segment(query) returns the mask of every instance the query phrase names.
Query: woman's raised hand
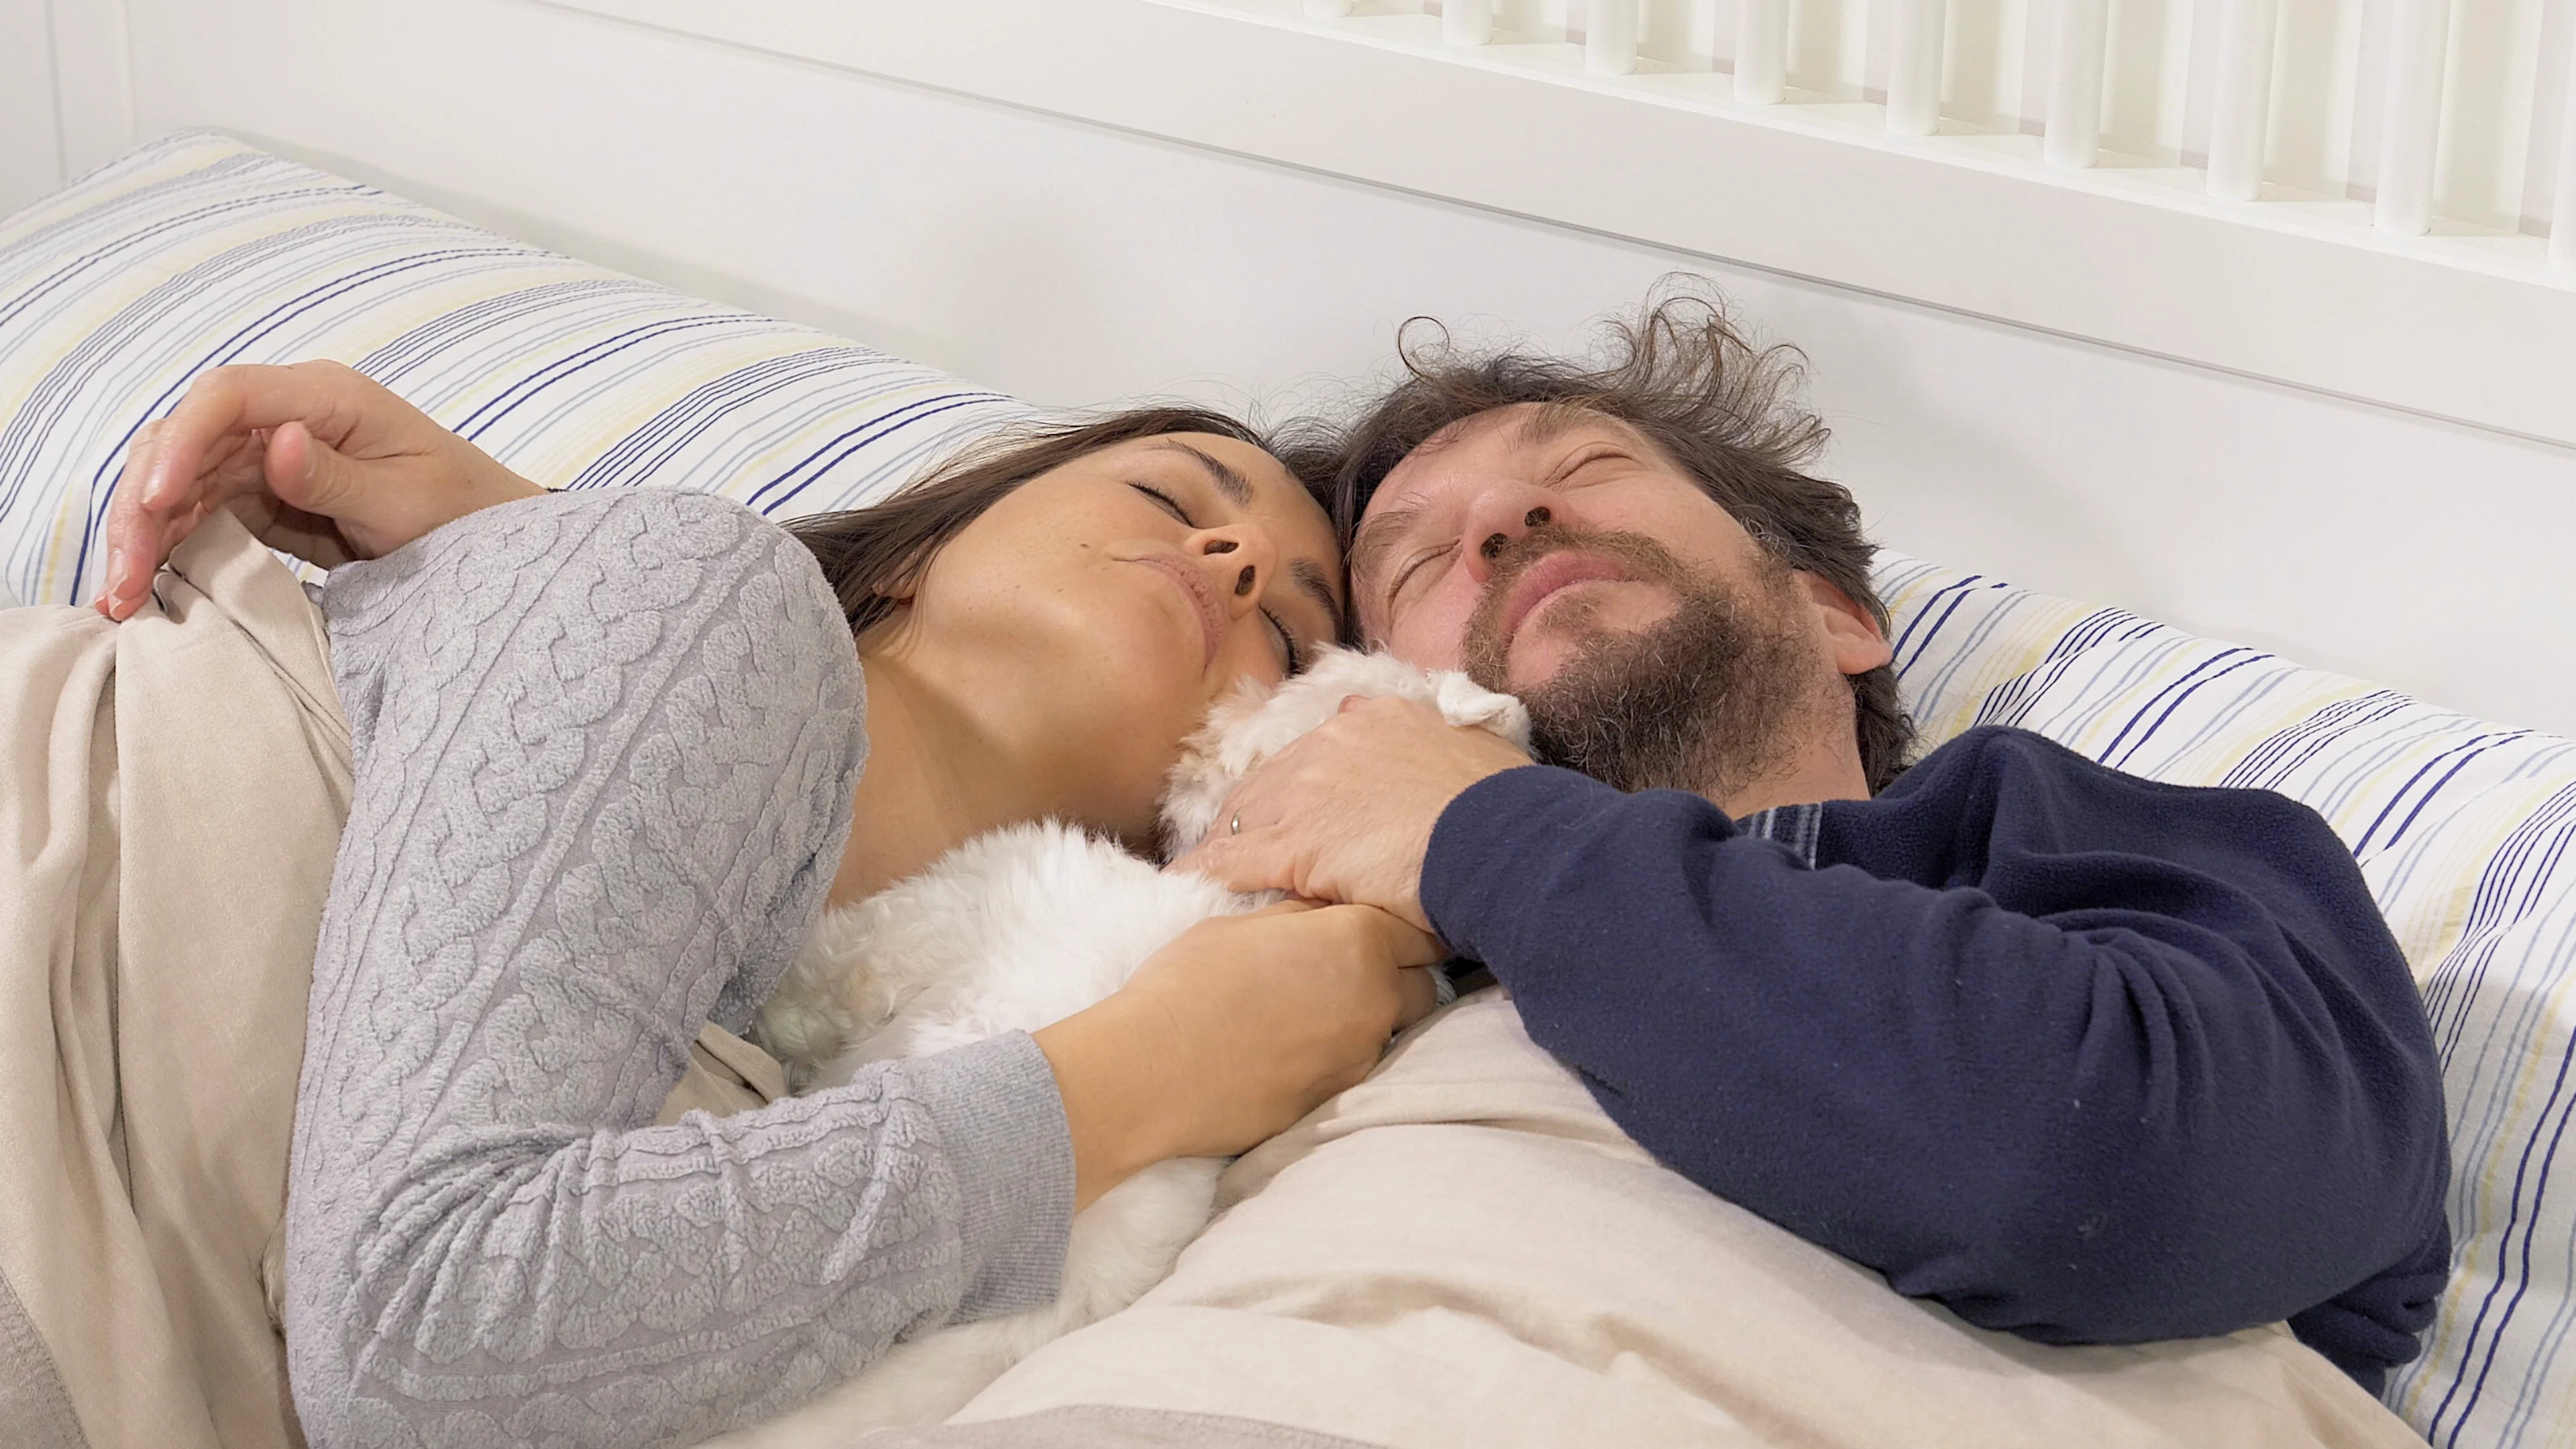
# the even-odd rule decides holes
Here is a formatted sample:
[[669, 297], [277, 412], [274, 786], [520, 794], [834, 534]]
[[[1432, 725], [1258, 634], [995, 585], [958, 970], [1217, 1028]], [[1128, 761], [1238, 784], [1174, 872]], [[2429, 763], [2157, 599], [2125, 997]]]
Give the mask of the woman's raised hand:
[[1288, 1127], [1331, 1095], [1359, 1082], [1376, 1063], [1390, 1034], [1429, 1013], [1435, 992], [1425, 968], [1443, 957], [1436, 940], [1375, 907], [1287, 901], [1253, 914], [1200, 921], [1144, 963], [1125, 987], [1099, 1004], [1033, 1034], [1055, 1070], [1074, 1145], [1078, 1207], [1136, 1171], [1170, 1157], [1235, 1155]]
[[476, 509], [544, 492], [369, 378], [337, 362], [316, 361], [284, 366], [227, 365], [199, 376], [173, 411], [137, 433], [108, 513], [106, 582], [94, 605], [110, 620], [129, 617], [148, 595], [153, 577], [175, 547], [216, 508], [229, 508], [263, 542], [325, 567], [384, 554]]

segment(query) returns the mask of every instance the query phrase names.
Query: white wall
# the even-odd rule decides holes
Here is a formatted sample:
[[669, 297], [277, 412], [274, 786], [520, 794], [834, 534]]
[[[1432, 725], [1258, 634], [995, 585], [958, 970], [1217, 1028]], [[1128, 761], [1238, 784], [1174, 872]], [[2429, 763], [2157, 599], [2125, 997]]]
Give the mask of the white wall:
[[8, 213], [132, 147], [136, 140], [128, 72], [125, 0], [0, 0], [0, 214]]
[[2558, 631], [2575, 614], [2576, 454], [1762, 272], [639, 30], [514, 0], [130, 0], [138, 132], [215, 125], [530, 238], [697, 291], [824, 325], [1047, 402], [1078, 403], [1159, 391], [1290, 408], [1382, 363], [1396, 320], [1417, 311], [1569, 346], [1596, 312], [1630, 303], [1664, 270], [1690, 266], [1721, 278], [1751, 318], [1812, 355], [1815, 399], [1839, 430], [1828, 470], [1854, 485], [1884, 543], [2361, 674], [2502, 720], [2576, 733], [2576, 680]]
[[0, 214], [8, 213], [59, 187], [65, 179], [60, 163], [49, 18], [45, 0], [0, 0]]
[[[547, 0], [550, 4], [630, 25], [1091, 123], [1797, 275], [2576, 447], [2563, 379], [2576, 375], [2576, 271], [2550, 265], [2546, 240], [2443, 218], [2428, 236], [2383, 233], [2365, 202], [2284, 195], [2237, 203], [2208, 195], [2203, 172], [2181, 165], [2052, 166], [2037, 136], [1941, 126], [1939, 135], [1894, 135], [1881, 105], [1801, 98], [1765, 107], [1734, 102], [1731, 78], [1704, 69], [1592, 75], [1577, 44], [1498, 33], [1492, 45], [1454, 46], [1416, 0], [1382, 0], [1345, 19], [1308, 20], [1301, 0], [944, 0], [938, 4], [789, 0], [714, 6], [699, 0]], [[2120, 79], [2167, 70], [2151, 55], [2123, 61]], [[2193, 24], [2193, 49], [2214, 32]]]

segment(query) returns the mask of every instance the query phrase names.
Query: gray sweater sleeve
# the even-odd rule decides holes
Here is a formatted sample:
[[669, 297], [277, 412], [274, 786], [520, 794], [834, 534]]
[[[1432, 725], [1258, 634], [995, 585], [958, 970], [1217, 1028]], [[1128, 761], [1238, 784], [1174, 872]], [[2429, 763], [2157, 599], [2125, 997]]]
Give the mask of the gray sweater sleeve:
[[355, 787], [317, 951], [289, 1186], [287, 1339], [297, 1410], [314, 1445], [682, 1444], [793, 1407], [919, 1330], [1050, 1301], [1058, 1287], [1073, 1201], [1071, 1146], [1048, 1064], [1025, 1034], [870, 1071], [851, 1085], [727, 1118], [651, 1126], [702, 1022], [740, 1029], [793, 954], [838, 863], [865, 749], [860, 674], [845, 624], [809, 553], [757, 514], [701, 494], [641, 490], [551, 496], [482, 511], [378, 561], [336, 570], [322, 596], [355, 752]]

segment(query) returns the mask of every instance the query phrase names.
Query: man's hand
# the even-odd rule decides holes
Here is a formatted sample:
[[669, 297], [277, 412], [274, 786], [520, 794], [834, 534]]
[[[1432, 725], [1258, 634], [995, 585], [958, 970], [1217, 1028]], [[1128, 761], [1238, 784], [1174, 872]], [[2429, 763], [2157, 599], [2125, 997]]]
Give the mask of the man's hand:
[[173, 412], [137, 433], [107, 516], [107, 577], [95, 605], [107, 618], [122, 620], [139, 608], [159, 568], [177, 545], [217, 508], [230, 509], [263, 542], [325, 567], [379, 556], [480, 508], [544, 492], [365, 376], [336, 362], [309, 362], [286, 366], [227, 366], [199, 376]]
[[1375, 1065], [1390, 1034], [1429, 1013], [1435, 991], [1424, 968], [1441, 955], [1432, 939], [1375, 909], [1291, 901], [1243, 916], [1202, 920], [1148, 959], [1122, 989], [1094, 1006], [1032, 1034], [1056, 1074], [1075, 1151], [1077, 1208], [1136, 1171], [1171, 1157], [1236, 1155], [1291, 1125], [1328, 1097], [1358, 1082]]
[[1238, 890], [1283, 889], [1302, 897], [1376, 906], [1428, 933], [1432, 928], [1419, 902], [1419, 882], [1433, 829], [1446, 806], [1470, 785], [1492, 774], [1532, 763], [1525, 752], [1481, 728], [1450, 725], [1433, 709], [1409, 700], [1347, 700], [1341, 714], [1299, 739], [1249, 774], [1230, 797], [1208, 839], [1173, 863], [1173, 868], [1197, 871]]

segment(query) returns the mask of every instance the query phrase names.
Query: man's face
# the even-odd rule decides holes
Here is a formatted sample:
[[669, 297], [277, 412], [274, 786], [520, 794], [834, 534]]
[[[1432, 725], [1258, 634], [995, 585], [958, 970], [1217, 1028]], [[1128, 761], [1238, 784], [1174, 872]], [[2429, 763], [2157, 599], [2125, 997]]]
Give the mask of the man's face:
[[1885, 663], [1886, 647], [1866, 613], [1813, 575], [1789, 572], [1657, 446], [1623, 423], [1594, 413], [1521, 405], [1474, 416], [1436, 436], [1392, 470], [1368, 506], [1351, 551], [1352, 606], [1365, 636], [1420, 667], [1464, 669], [1483, 684], [1519, 695], [1531, 705], [1542, 754], [1630, 789], [1669, 784], [1719, 795], [1838, 729], [1850, 740], [1849, 694], [1840, 677]]

